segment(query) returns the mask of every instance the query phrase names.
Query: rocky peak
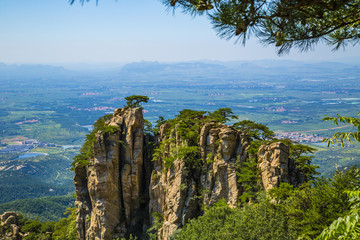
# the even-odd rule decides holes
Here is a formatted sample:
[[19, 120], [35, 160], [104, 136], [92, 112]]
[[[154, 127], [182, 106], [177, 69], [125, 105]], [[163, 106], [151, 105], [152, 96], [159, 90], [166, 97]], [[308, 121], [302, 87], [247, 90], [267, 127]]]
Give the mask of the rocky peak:
[[[165, 171], [161, 164], [166, 156], [176, 144], [167, 146], [167, 150], [165, 155], [159, 159], [156, 165], [160, 167], [154, 169], [150, 184], [150, 200], [149, 205], [150, 215], [157, 213], [161, 213], [163, 217], [163, 226], [158, 232], [158, 239], [168, 239], [173, 232], [184, 225], [190, 219], [202, 214], [201, 205], [211, 205], [221, 199], [225, 198], [230, 206], [234, 206], [238, 198], [241, 193], [238, 184], [236, 172], [236, 166], [246, 159], [247, 154], [246, 150], [249, 146], [249, 139], [240, 132], [224, 124], [214, 123], [208, 123], [201, 128], [200, 135], [200, 149], [202, 161], [202, 165], [200, 169], [191, 169], [193, 166], [188, 166], [185, 160], [180, 158], [174, 160], [171, 167]], [[168, 139], [162, 135], [161, 139], [164, 141]], [[171, 136], [175, 131], [170, 134], [168, 138], [175, 137]], [[163, 129], [168, 128], [168, 126], [163, 126]], [[177, 144], [180, 144], [177, 139]]]
[[[106, 122], [108, 126], [117, 127], [114, 132], [98, 131], [93, 145], [93, 155], [87, 165], [79, 165], [75, 167], [75, 184], [77, 196], [76, 203], [77, 213], [76, 224], [80, 239], [88, 240], [99, 239], [110, 239], [127, 236], [131, 233], [139, 236], [145, 230], [152, 224], [154, 215], [161, 216], [161, 226], [157, 233], [158, 239], [168, 239], [179, 228], [185, 225], [189, 220], [202, 214], [202, 206], [209, 206], [224, 198], [230, 206], [235, 206], [242, 194], [237, 172], [248, 159], [247, 151], [250, 146], [250, 139], [241, 131], [221, 123], [213, 122], [204, 123], [199, 129], [197, 138], [198, 143], [190, 143], [178, 132], [179, 124], [172, 125], [165, 123], [160, 128], [160, 134], [155, 138], [144, 134], [144, 121], [141, 108], [116, 109], [111, 119]], [[287, 182], [296, 184], [301, 181], [295, 170], [297, 165], [289, 157], [289, 149], [283, 143], [274, 143], [268, 146], [260, 147], [258, 154], [258, 164], [261, 171], [261, 180], [266, 190], [276, 187], [282, 182]], [[148, 150], [150, 145], [157, 145], [160, 150], [155, 154]]]
[[117, 131], [110, 133], [99, 131], [96, 134], [96, 138], [93, 149], [93, 156], [87, 166], [77, 166], [75, 169], [75, 176], [74, 180], [76, 189], [77, 227], [80, 239], [109, 239], [126, 236], [129, 229], [136, 228], [143, 225], [145, 217], [140, 219], [141, 211], [145, 213], [146, 206], [141, 202], [144, 198], [146, 186], [143, 183], [144, 168], [143, 170], [144, 137], [143, 130], [144, 122], [141, 108], [115, 109], [112, 119], [106, 123], [110, 126], [117, 126]]
[[258, 155], [258, 165], [261, 172], [261, 177], [264, 188], [267, 191], [275, 187], [279, 187], [281, 182], [286, 182], [291, 184], [297, 186], [304, 182], [304, 175], [296, 167], [296, 162], [289, 157], [289, 147], [281, 142], [277, 142], [269, 145], [264, 145], [259, 148]]

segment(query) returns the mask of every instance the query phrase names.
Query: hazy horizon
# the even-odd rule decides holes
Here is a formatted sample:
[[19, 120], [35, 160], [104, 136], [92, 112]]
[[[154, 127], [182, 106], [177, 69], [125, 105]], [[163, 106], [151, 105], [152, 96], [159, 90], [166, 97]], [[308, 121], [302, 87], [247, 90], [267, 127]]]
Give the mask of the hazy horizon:
[[9, 66], [13, 65], [18, 66], [27, 65], [32, 66], [41, 65], [58, 67], [62, 67], [68, 70], [83, 71], [109, 71], [121, 68], [128, 64], [137, 63], [152, 63], [167, 64], [190, 63], [198, 63], [196, 62], [205, 63], [225, 64], [234, 63], [250, 63], [269, 62], [281, 64], [281, 63], [296, 62], [307, 64], [313, 64], [327, 62], [340, 63], [345, 64], [356, 65], [360, 65], [360, 56], [356, 56], [358, 57], [343, 58], [324, 60], [314, 60], [280, 59], [267, 59], [245, 60], [222, 60], [204, 59], [184, 61], [159, 61], [155, 60], [151, 61], [144, 60], [136, 61], [110, 62], [71, 62], [56, 63], [52, 62], [36, 63], [21, 63], [23, 62], [16, 63], [12, 63], [0, 62]]

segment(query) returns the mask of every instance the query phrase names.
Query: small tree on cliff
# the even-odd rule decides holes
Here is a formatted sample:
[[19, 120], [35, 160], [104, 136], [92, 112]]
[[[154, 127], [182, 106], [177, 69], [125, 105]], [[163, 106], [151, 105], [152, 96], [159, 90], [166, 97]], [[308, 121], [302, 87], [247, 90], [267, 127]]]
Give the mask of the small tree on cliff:
[[238, 119], [238, 118], [233, 112], [231, 108], [220, 108], [209, 114], [209, 118], [222, 123], [225, 123], [231, 120]]
[[126, 102], [127, 101], [125, 106], [123, 107], [133, 108], [137, 107], [141, 107], [140, 103], [144, 102], [147, 103], [149, 99], [147, 96], [139, 95], [133, 95], [125, 98]]

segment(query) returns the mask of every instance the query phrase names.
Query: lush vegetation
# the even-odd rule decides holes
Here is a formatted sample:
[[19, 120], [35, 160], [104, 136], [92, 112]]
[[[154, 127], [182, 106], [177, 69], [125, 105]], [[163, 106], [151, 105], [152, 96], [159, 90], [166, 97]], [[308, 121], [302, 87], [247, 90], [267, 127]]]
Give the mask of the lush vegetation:
[[[202, 162], [199, 143], [200, 131], [203, 125], [207, 123], [225, 123], [237, 119], [230, 108], [221, 108], [211, 112], [191, 110], [187, 109], [180, 111], [176, 118], [165, 121], [162, 117], [158, 119], [154, 134], [158, 134], [159, 124], [167, 124], [166, 131], [167, 139], [161, 142], [159, 146], [154, 150], [153, 160], [157, 160], [164, 161], [165, 169], [171, 168], [173, 162], [177, 159], [183, 159], [189, 172], [194, 173], [200, 172], [206, 163]], [[245, 202], [253, 198], [262, 187], [258, 184], [259, 174], [256, 157], [260, 146], [281, 141], [290, 147], [290, 157], [296, 161], [297, 167], [305, 177], [305, 181], [309, 181], [317, 174], [316, 169], [318, 167], [312, 165], [312, 157], [308, 153], [312, 153], [316, 150], [308, 145], [296, 144], [287, 139], [277, 139], [272, 131], [265, 125], [248, 120], [244, 120], [233, 123], [232, 127], [241, 131], [250, 138], [249, 159], [241, 165], [238, 164], [237, 172], [243, 193], [240, 200]]]
[[173, 239], [266, 239], [313, 239], [319, 235], [328, 226], [337, 218], [349, 212], [349, 206], [346, 191], [350, 191], [360, 185], [360, 174], [358, 169], [354, 167], [346, 171], [339, 171], [330, 179], [319, 178], [313, 181], [306, 183], [299, 188], [295, 188], [289, 184], [283, 183], [279, 188], [273, 189], [267, 198], [264, 192], [258, 192], [258, 196], [255, 201], [245, 204], [241, 207], [229, 208], [223, 200], [213, 206], [205, 210], [205, 214], [197, 219], [192, 220], [183, 228], [174, 233]]
[[263, 200], [262, 202], [251, 205], [246, 205], [241, 208], [232, 208], [228, 207], [225, 201], [221, 201], [206, 210], [204, 215], [195, 220], [191, 220], [183, 229], [177, 231], [172, 237], [172, 239], [241, 239], [245, 240], [250, 239], [295, 239], [296, 232], [292, 230], [295, 227], [288, 224], [288, 219], [285, 213], [275, 205], [270, 203], [268, 200]]
[[70, 208], [64, 213], [69, 216], [64, 218], [57, 222], [42, 222], [37, 219], [33, 220], [20, 216], [19, 223], [20, 231], [24, 233], [29, 233], [25, 238], [27, 240], [72, 240], [77, 239], [77, 234], [75, 226], [75, 219], [76, 215], [75, 208]]
[[209, 18], [219, 36], [226, 39], [234, 38], [244, 44], [250, 35], [255, 35], [262, 43], [274, 45], [278, 48], [279, 53], [286, 52], [292, 47], [296, 47], [303, 51], [308, 49], [321, 40], [325, 41], [337, 49], [341, 46], [350, 43], [357, 44], [359, 41], [359, 34], [360, 2], [357, 0], [351, 0], [303, 1], [267, 1], [263, 0], [247, 1], [213, 0], [163, 0], [164, 4], [170, 7], [180, 8], [185, 12], [195, 15], [201, 15], [205, 13]]
[[138, 107], [140, 107], [142, 102], [146, 103], [150, 100], [149, 99], [147, 96], [139, 95], [133, 95], [131, 96], [125, 97], [126, 103], [125, 107], [133, 108]]
[[331, 224], [328, 228], [324, 229], [320, 236], [316, 238], [317, 240], [340, 239], [359, 239], [360, 237], [360, 191], [346, 191], [349, 197], [349, 201], [351, 205], [350, 213], [344, 216], [340, 217], [333, 222]]
[[[187, 109], [183, 109], [175, 119], [164, 121], [169, 125], [166, 134], [169, 138], [161, 142], [159, 146], [155, 150], [153, 156], [153, 160], [157, 160], [164, 161], [165, 166], [168, 170], [172, 165], [173, 161], [177, 159], [184, 159], [186, 164], [190, 169], [197, 168], [201, 166], [201, 157], [199, 143], [200, 132], [203, 122], [204, 122], [206, 111], [198, 111]], [[178, 145], [171, 148], [171, 152], [163, 158], [166, 149], [168, 148], [169, 144], [173, 144], [178, 140], [173, 136], [177, 135], [181, 141]], [[158, 123], [163, 122], [161, 118], [158, 121]]]
[[26, 217], [32, 219], [37, 219], [42, 222], [49, 221], [59, 221], [60, 219], [65, 217], [64, 213], [67, 208], [73, 206], [74, 202], [74, 198], [70, 195], [38, 198], [28, 199], [21, 199], [6, 203], [0, 204], [0, 214], [7, 211], [14, 211], [21, 214]]
[[[358, 142], [360, 141], [360, 118], [356, 117], [345, 117], [338, 114], [337, 115], [336, 117], [331, 117], [327, 116], [322, 120], [328, 121], [332, 121], [338, 126], [342, 123], [347, 123], [352, 125], [352, 127], [356, 129], [356, 131], [344, 132], [338, 132], [334, 133], [332, 137], [323, 141], [327, 141], [328, 145], [340, 142], [342, 147], [344, 147], [344, 141], [348, 141], [352, 144], [352, 139]], [[357, 114], [360, 115], [360, 112]]]
[[[239, 206], [235, 208], [229, 208], [223, 201], [205, 210], [205, 214], [197, 219], [191, 221], [183, 228], [175, 232], [171, 239], [219, 239], [224, 237], [231, 239], [314, 239], [324, 230], [323, 237], [327, 233], [324, 229], [331, 224], [330, 229], [334, 229], [339, 223], [331, 223], [338, 218], [337, 222], [344, 222], [341, 216], [349, 212], [349, 204], [346, 192], [355, 190], [360, 184], [360, 174], [357, 168], [353, 167], [346, 171], [338, 171], [332, 178], [326, 179], [322, 177], [316, 178], [316, 166], [312, 166], [312, 154], [316, 149], [306, 145], [296, 144], [287, 139], [277, 140], [274, 134], [267, 126], [247, 120], [235, 122], [232, 126], [247, 134], [251, 140], [251, 145], [248, 151], [250, 157], [238, 171], [239, 181], [243, 189], [243, 193], [239, 200]], [[166, 121], [161, 116], [154, 131], [158, 131], [160, 124], [167, 124], [167, 139], [155, 149], [154, 160], [163, 160], [166, 168], [170, 168], [175, 159], [183, 159], [192, 173], [199, 171], [204, 164], [200, 159], [199, 137], [200, 129], [203, 124], [212, 122], [224, 123], [234, 119], [229, 117], [233, 114], [231, 109], [219, 109], [213, 112], [197, 111], [185, 109], [175, 118]], [[279, 188], [275, 188], [266, 196], [258, 182], [259, 172], [257, 165], [256, 155], [260, 145], [281, 141], [290, 148], [290, 157], [295, 160], [298, 168], [305, 177], [305, 182], [298, 189], [287, 183], [282, 183]], [[352, 209], [352, 229], [357, 229], [357, 220]], [[159, 221], [151, 228], [150, 235], [155, 230]], [[170, 152], [166, 152], [171, 145]], [[349, 229], [345, 225], [344, 229]]]
[[[63, 150], [60, 148], [44, 148], [40, 151], [49, 154], [45, 155], [28, 158], [16, 159], [19, 154], [0, 154], [0, 166], [6, 169], [5, 171], [0, 171], [0, 203], [4, 203], [20, 199], [37, 198], [48, 196], [59, 196], [67, 194], [74, 191], [73, 180], [73, 175], [70, 171], [72, 159], [76, 154], [76, 150]], [[4, 155], [10, 155], [10, 159], [7, 160]]]

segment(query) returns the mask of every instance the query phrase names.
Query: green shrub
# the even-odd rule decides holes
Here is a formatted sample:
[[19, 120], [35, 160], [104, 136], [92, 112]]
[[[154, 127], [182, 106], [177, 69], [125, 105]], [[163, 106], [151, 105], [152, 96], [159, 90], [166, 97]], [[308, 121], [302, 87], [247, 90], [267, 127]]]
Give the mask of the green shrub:
[[296, 239], [296, 232], [294, 232], [292, 226], [288, 224], [288, 218], [282, 210], [275, 205], [266, 200], [252, 205], [247, 204], [242, 208], [231, 208], [227, 206], [225, 201], [223, 200], [217, 203], [212, 207], [206, 210], [204, 215], [195, 220], [191, 220], [183, 229], [176, 233], [176, 239], [181, 240], [204, 239], [202, 240], [225, 239], [240, 239], [247, 240], [251, 239], [255, 240], [270, 239]]

